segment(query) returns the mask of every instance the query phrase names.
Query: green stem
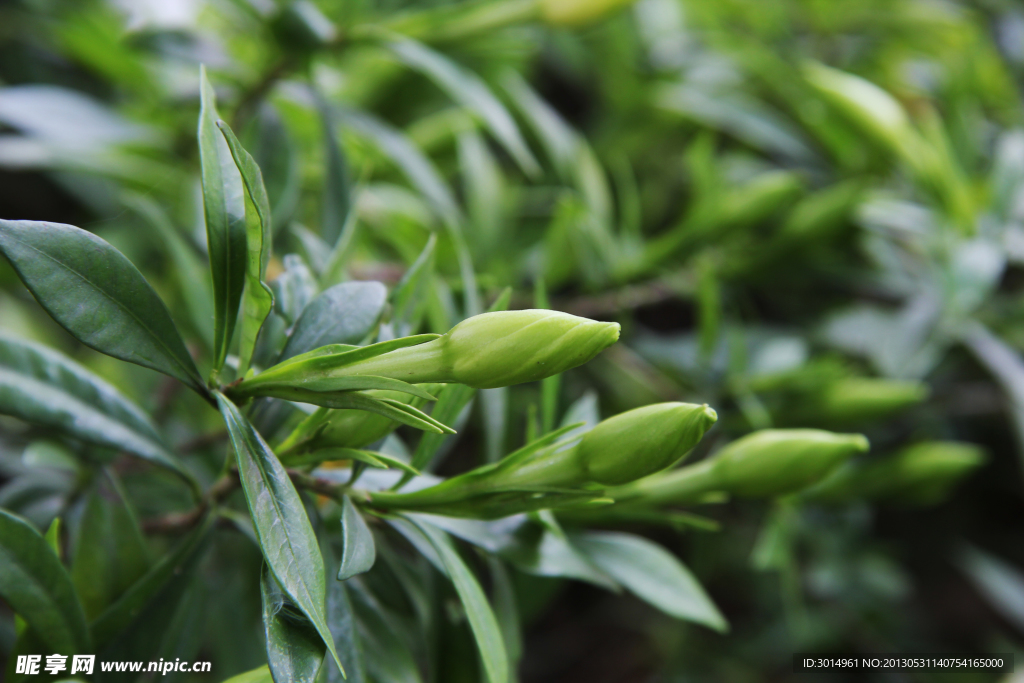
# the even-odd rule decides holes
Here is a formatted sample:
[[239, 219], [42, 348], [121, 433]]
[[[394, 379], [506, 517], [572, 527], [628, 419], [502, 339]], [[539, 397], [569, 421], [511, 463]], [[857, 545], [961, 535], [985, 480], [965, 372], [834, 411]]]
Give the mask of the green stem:
[[667, 503], [697, 503], [704, 495], [721, 489], [715, 471], [716, 460], [709, 458], [689, 466], [663, 473], [656, 474], [625, 485], [608, 489], [607, 495], [618, 502], [641, 503], [645, 505], [655, 505]]

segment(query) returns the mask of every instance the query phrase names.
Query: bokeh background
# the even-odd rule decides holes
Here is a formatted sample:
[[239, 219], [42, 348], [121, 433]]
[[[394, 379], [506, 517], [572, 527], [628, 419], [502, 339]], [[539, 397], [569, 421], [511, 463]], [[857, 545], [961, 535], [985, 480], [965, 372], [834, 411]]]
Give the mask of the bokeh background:
[[[396, 284], [432, 234], [438, 235], [437, 269], [422, 328], [441, 331], [507, 286], [514, 287], [513, 308], [548, 302], [552, 308], [623, 324], [622, 341], [591, 364], [566, 375], [557, 403], [596, 399], [604, 416], [658, 400], [708, 402], [721, 419], [702, 447], [758, 428], [800, 426], [864, 432], [873, 442], [869, 461], [929, 439], [968, 442], [984, 450], [985, 462], [954, 486], [922, 492], [904, 488], [875, 500], [736, 502], [697, 509], [711, 523], [636, 528], [679, 554], [700, 578], [733, 627], [724, 635], [670, 619], [638, 601], [574, 582], [515, 575], [526, 636], [520, 671], [523, 682], [866, 680], [864, 676], [792, 674], [792, 652], [1017, 652], [1024, 632], [1024, 124], [1024, 6], [1009, 0], [639, 0], [634, 3], [512, 0], [469, 3], [379, 0], [5, 0], [0, 3], [0, 217], [73, 223], [102, 235], [142, 267], [203, 354], [201, 262], [205, 242], [195, 136], [201, 63], [217, 89], [221, 110], [262, 166], [273, 206], [277, 297], [299, 296], [310, 271], [319, 273], [341, 228], [330, 221], [343, 188], [354, 188], [356, 222], [343, 264], [347, 277]], [[155, 374], [90, 353], [48, 320], [5, 262], [0, 265], [0, 330], [55, 345], [103, 375], [157, 415], [184, 444], [202, 432]], [[521, 444], [545, 399], [532, 385], [479, 400], [452, 444], [441, 472], [461, 470]], [[32, 469], [51, 456], [26, 426], [0, 417], [1, 504], [45, 525], [74, 488]], [[262, 643], [231, 620], [253, 588], [218, 578], [202, 651], [223, 678], [259, 665]], [[878, 681], [989, 681], [994, 675], [961, 673], [880, 675]], [[451, 661], [473, 656], [471, 642], [446, 643]], [[439, 681], [473, 680], [464, 666], [438, 672]], [[4, 617], [0, 651], [11, 647], [14, 626]], [[494, 400], [506, 417], [494, 425]], [[238, 542], [223, 552], [253, 552]]]

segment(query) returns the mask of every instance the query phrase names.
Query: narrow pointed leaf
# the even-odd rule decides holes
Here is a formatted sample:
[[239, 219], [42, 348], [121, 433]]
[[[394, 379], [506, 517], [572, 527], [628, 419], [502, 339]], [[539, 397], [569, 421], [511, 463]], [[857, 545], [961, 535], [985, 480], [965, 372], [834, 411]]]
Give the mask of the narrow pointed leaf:
[[244, 195], [243, 184], [227, 143], [215, 124], [218, 118], [214, 91], [207, 78], [205, 68], [201, 68], [201, 105], [198, 132], [204, 211], [211, 271], [213, 279], [215, 321], [214, 344], [214, 373], [218, 371], [223, 364], [233, 334], [246, 277], [246, 265], [248, 261]]
[[208, 395], [201, 377], [164, 304], [141, 274], [127, 258], [99, 237], [74, 226], [45, 222], [0, 220], [0, 250], [8, 259], [24, 283], [51, 317], [82, 343], [107, 355], [150, 368], [179, 379], [204, 396]]
[[488, 681], [492, 683], [505, 683], [508, 679], [509, 670], [503, 635], [493, 612], [477, 580], [463, 561], [446, 533], [433, 526], [413, 517], [408, 517], [409, 522], [425, 537], [440, 559], [459, 596], [478, 646]]
[[323, 346], [334, 344], [357, 344], [371, 333], [383, 312], [387, 297], [387, 289], [378, 282], [348, 282], [331, 287], [312, 300], [303, 310], [281, 355], [283, 361]]
[[570, 537], [573, 545], [598, 567], [640, 598], [673, 617], [701, 624], [720, 632], [728, 631], [728, 624], [690, 571], [672, 555], [659, 546], [643, 538], [631, 534], [612, 532], [588, 532]]
[[260, 585], [268, 664], [275, 683], [311, 683], [315, 681], [326, 652], [324, 642], [311, 622], [301, 613], [293, 609], [268, 570], [262, 577]]
[[69, 575], [44, 537], [22, 518], [0, 508], [0, 595], [52, 652], [68, 655], [92, 652], [83, 610]]
[[343, 581], [370, 570], [376, 559], [376, 549], [372, 534], [364, 519], [349, 497], [345, 496], [342, 505], [342, 529], [343, 549], [341, 562], [336, 580]]
[[325, 610], [325, 584], [324, 565], [317, 541], [302, 501], [286, 471], [259, 434], [228, 399], [218, 393], [216, 397], [235, 453], [242, 485], [263, 554], [271, 571], [282, 589], [313, 624], [338, 664], [342, 668], [326, 621]]
[[126, 451], [156, 464], [173, 470], [191, 483], [193, 478], [172, 453], [166, 449], [154, 426], [145, 413], [116, 389], [67, 357], [46, 347], [27, 341], [0, 337], [0, 413], [15, 416], [28, 422], [62, 430], [68, 434], [87, 442]]
[[239, 376], [244, 376], [249, 367], [259, 331], [273, 307], [273, 295], [268, 285], [264, 282], [266, 270], [270, 257], [272, 234], [270, 205], [260, 168], [250, 154], [244, 149], [231, 129], [221, 120], [216, 123], [223, 134], [246, 191], [245, 204], [247, 245], [246, 282], [242, 303], [241, 337], [239, 344]]

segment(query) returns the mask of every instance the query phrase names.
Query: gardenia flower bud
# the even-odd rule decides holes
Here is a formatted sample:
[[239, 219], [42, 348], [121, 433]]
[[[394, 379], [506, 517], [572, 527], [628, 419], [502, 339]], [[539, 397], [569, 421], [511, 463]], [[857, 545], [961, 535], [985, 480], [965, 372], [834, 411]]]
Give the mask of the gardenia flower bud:
[[798, 491], [819, 481], [852, 456], [869, 450], [868, 440], [861, 434], [838, 434], [821, 430], [803, 429], [775, 430], [770, 429], [759, 431], [732, 442], [716, 454], [713, 460], [715, 474], [720, 490], [742, 497], [775, 497]]
[[984, 452], [976, 445], [958, 442], [922, 442], [904, 449], [896, 454], [867, 463], [852, 464], [838, 471], [806, 494], [808, 500], [835, 502], [846, 502], [859, 499], [888, 499], [911, 505], [928, 505], [937, 503], [946, 497], [953, 485], [984, 462]]
[[871, 420], [893, 413], [919, 403], [928, 397], [928, 388], [926, 384], [914, 381], [894, 380], [881, 378], [849, 377], [831, 383], [815, 401], [816, 405], [810, 409], [825, 420], [835, 423], [846, 423]]
[[[520, 455], [515, 454], [496, 464], [482, 467], [428, 488], [406, 494], [373, 494], [373, 502], [388, 507], [426, 510], [443, 507], [449, 510], [454, 503], [483, 495], [513, 491], [521, 491], [528, 502], [530, 492], [552, 487], [567, 488], [621, 484], [659, 471], [677, 462], [688, 453], [717, 419], [716, 412], [707, 406], [683, 403], [662, 403], [635, 409], [603, 421], [577, 442], [557, 442]], [[517, 511], [510, 500], [509, 515]]]
[[866, 451], [869, 446], [867, 439], [860, 434], [838, 434], [826, 431], [809, 429], [768, 429], [753, 433], [729, 444], [712, 457], [690, 466], [647, 477], [628, 485], [609, 490], [606, 494], [617, 501], [648, 505], [668, 503], [693, 503], [710, 493], [723, 492], [744, 497], [775, 497], [793, 493], [819, 481], [854, 454]]
[[540, 0], [540, 8], [542, 17], [546, 23], [565, 26], [579, 26], [596, 21], [627, 5], [632, 4], [633, 0]]
[[717, 420], [717, 413], [708, 406], [683, 403], [661, 403], [630, 410], [603, 421], [584, 435], [576, 451], [576, 458], [588, 479], [606, 485], [617, 485], [626, 483], [665, 469], [680, 461], [700, 440], [704, 434]]
[[599, 322], [551, 310], [522, 310], [485, 313], [466, 319], [444, 335], [429, 342], [403, 348], [329, 371], [331, 377], [362, 376], [383, 376], [411, 383], [439, 382], [464, 384], [476, 388], [493, 388], [540, 380], [586, 363], [618, 339], [620, 327], [617, 323]]

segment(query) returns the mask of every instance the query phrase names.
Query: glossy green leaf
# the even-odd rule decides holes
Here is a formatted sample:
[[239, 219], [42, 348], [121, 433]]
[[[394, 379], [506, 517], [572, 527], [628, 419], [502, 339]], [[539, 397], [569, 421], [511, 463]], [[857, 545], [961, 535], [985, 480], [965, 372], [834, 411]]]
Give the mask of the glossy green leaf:
[[218, 373], [226, 357], [233, 335], [246, 278], [248, 258], [245, 209], [245, 190], [228, 145], [216, 124], [218, 118], [215, 94], [203, 66], [200, 73], [201, 105], [197, 134], [199, 144], [204, 209], [209, 255], [213, 284], [215, 319], [213, 372]]
[[241, 328], [238, 353], [239, 359], [238, 376], [244, 376], [248, 369], [260, 330], [273, 307], [273, 294], [264, 281], [267, 265], [270, 258], [272, 234], [271, 209], [261, 171], [254, 159], [242, 146], [233, 132], [223, 121], [217, 121], [217, 125], [223, 134], [246, 191], [245, 204], [247, 255], [245, 274], [246, 278], [242, 304]]
[[90, 633], [97, 649], [101, 649], [124, 632], [171, 580], [181, 575], [196, 562], [213, 526], [215, 515], [206, 515], [193, 530], [174, 547], [171, 551], [158, 561], [119, 598], [90, 623]]
[[316, 678], [325, 656], [326, 650], [323, 640], [313, 625], [304, 614], [293, 608], [268, 570], [261, 577], [261, 598], [268, 664], [275, 683], [312, 683]]
[[264, 557], [282, 589], [313, 624], [338, 664], [343, 669], [326, 622], [324, 564], [311, 524], [301, 499], [286, 471], [259, 434], [228, 399], [218, 393], [216, 397], [233, 446], [243, 488]]
[[389, 43], [388, 47], [407, 65], [422, 72], [442, 88], [454, 99], [478, 116], [519, 165], [527, 175], [536, 176], [540, 169], [524, 140], [512, 116], [482, 80], [472, 72], [459, 66], [443, 55], [409, 38]]
[[337, 580], [342, 581], [370, 570], [376, 559], [376, 551], [373, 536], [365, 520], [347, 495], [343, 498], [341, 518], [343, 549]]
[[[333, 661], [329, 659], [325, 662], [327, 683], [365, 683], [366, 677], [362, 639], [359, 633], [348, 584], [337, 580], [328, 580], [326, 602], [327, 618], [336, 647], [346, 667], [344, 676]], [[328, 577], [336, 576], [338, 568], [338, 563], [334, 554], [328, 543], [322, 541], [322, 554], [324, 558]]]
[[164, 445], [154, 426], [145, 413], [113, 387], [83, 367], [55, 351], [28, 341], [0, 337], [0, 413], [12, 415], [29, 422], [61, 430], [84, 441], [132, 453], [153, 463], [174, 470], [191, 483], [191, 475]]
[[370, 334], [382, 314], [387, 298], [387, 289], [378, 282], [349, 282], [336, 285], [327, 289], [305, 306], [283, 351], [280, 360], [284, 361], [317, 348], [333, 344], [358, 344]]
[[296, 254], [286, 254], [283, 259], [284, 271], [271, 283], [274, 294], [275, 311], [290, 325], [296, 322], [306, 307], [318, 294], [318, 282], [302, 257]]
[[206, 397], [205, 386], [164, 304], [131, 262], [101, 238], [74, 226], [45, 222], [0, 220], [0, 249], [44, 309], [62, 326], [83, 343], [105, 354], [165, 373], [180, 380]]
[[67, 655], [92, 652], [83, 610], [71, 580], [60, 561], [44, 537], [25, 520], [0, 508], [0, 595], [46, 645], [53, 652]]
[[477, 580], [463, 561], [449, 537], [442, 530], [413, 517], [408, 520], [425, 537], [440, 559], [459, 596], [477, 643], [488, 681], [492, 683], [505, 683], [508, 679], [509, 667], [502, 633], [494, 614]]
[[666, 613], [677, 618], [698, 623], [720, 632], [728, 631], [728, 624], [690, 571], [677, 559], [661, 547], [641, 537], [630, 534], [614, 532], [587, 532], [570, 537], [573, 544], [593, 563], [637, 596]]

